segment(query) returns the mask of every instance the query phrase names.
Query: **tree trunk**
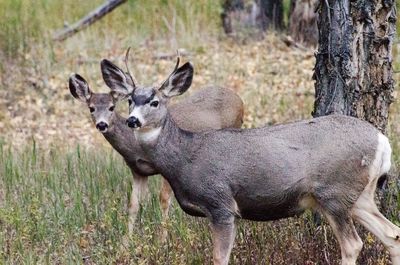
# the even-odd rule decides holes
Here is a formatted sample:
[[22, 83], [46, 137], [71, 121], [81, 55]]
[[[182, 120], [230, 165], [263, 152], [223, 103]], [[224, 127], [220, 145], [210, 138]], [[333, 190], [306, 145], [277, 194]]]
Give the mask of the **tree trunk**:
[[254, 33], [259, 34], [270, 28], [275, 29], [283, 29], [283, 6], [281, 0], [225, 0], [223, 4], [223, 11], [221, 14], [222, 25], [226, 34], [231, 35], [237, 35], [249, 33], [254, 35]]
[[262, 29], [265, 30], [271, 28], [276, 30], [280, 30], [283, 29], [283, 7], [282, 0], [258, 0], [257, 2], [261, 9], [261, 17], [260, 21]]
[[[234, 30], [233, 26], [234, 20], [237, 20], [240, 15], [240, 13], [244, 13], [244, 1], [242, 0], [225, 0], [223, 4], [223, 11], [221, 14], [222, 25], [224, 30], [227, 35], [233, 34]], [[237, 30], [236, 28], [235, 31]]]
[[371, 123], [381, 131], [386, 134], [389, 107], [392, 101], [393, 84], [392, 73], [392, 46], [395, 35], [396, 10], [394, 0], [340, 0], [325, 0], [320, 2], [318, 23], [319, 35], [319, 48], [316, 57], [316, 63], [314, 75], [316, 97], [313, 114], [314, 117], [336, 113], [354, 116], [365, 120]]
[[318, 40], [317, 15], [315, 11], [319, 0], [292, 0], [291, 3], [289, 19], [289, 33], [292, 38], [297, 42], [299, 42], [307, 46], [317, 46]]

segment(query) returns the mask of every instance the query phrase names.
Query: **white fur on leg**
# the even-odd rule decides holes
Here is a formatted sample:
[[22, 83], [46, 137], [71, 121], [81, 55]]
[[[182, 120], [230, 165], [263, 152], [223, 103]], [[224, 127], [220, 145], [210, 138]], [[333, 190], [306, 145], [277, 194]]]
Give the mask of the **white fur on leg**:
[[128, 232], [130, 236], [133, 234], [133, 230], [134, 224], [136, 220], [139, 208], [139, 195], [137, 190], [136, 189], [138, 185], [135, 182], [136, 177], [134, 180], [132, 183], [132, 188], [129, 206], [128, 212], [129, 216], [128, 225]]
[[133, 232], [134, 223], [135, 223], [141, 202], [146, 196], [148, 194], [147, 189], [147, 182], [148, 178], [147, 177], [139, 176], [134, 175], [133, 178], [132, 186], [132, 190], [130, 199], [130, 203], [128, 211], [129, 215], [129, 219], [128, 228], [129, 234], [130, 236]]
[[172, 195], [173, 191], [168, 182], [164, 177], [161, 191], [159, 196], [162, 214], [162, 224], [160, 233], [159, 238], [161, 243], [165, 242], [168, 236], [168, 231], [165, 226], [168, 219], [168, 215], [169, 209], [171, 203]]
[[361, 250], [363, 245], [362, 241], [358, 235], [351, 218], [348, 216], [344, 216], [343, 221], [343, 227], [338, 227], [337, 221], [328, 213], [324, 212], [324, 213], [340, 245], [341, 251], [341, 260], [342, 258], [341, 265], [355, 265], [359, 254]]
[[383, 243], [390, 253], [392, 264], [396, 265], [400, 265], [400, 228], [395, 225], [385, 218], [379, 211], [372, 197], [372, 200], [369, 191], [368, 186], [363, 193], [357, 201], [353, 208], [353, 215], [356, 220], [368, 230], [372, 233]]
[[236, 228], [233, 219], [231, 224], [211, 224], [213, 243], [213, 261], [214, 265], [228, 265], [231, 251], [233, 247], [234, 240], [236, 231]]

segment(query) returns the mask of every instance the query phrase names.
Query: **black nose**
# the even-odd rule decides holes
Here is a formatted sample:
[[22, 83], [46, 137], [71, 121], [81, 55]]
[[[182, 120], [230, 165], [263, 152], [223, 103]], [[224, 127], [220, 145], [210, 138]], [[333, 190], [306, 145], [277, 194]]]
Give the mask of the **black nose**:
[[99, 131], [103, 131], [107, 129], [108, 128], [108, 124], [102, 121], [102, 122], [97, 123], [96, 126], [96, 127]]
[[130, 116], [132, 117], [129, 117], [126, 121], [129, 127], [134, 128], [136, 128], [141, 127], [141, 123], [140, 122], [135, 116]]

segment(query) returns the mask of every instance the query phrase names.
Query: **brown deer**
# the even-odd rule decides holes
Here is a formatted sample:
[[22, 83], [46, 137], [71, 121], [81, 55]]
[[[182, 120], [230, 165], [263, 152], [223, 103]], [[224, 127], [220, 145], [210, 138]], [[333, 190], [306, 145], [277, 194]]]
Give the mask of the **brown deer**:
[[391, 147], [387, 138], [370, 124], [355, 118], [341, 115], [333, 115], [274, 126], [251, 129], [225, 129], [199, 133], [186, 131], [175, 122], [166, 106], [170, 98], [182, 94], [190, 87], [194, 69], [189, 62], [176, 68], [160, 87], [147, 87], [133, 86], [125, 82], [114, 82], [128, 78], [120, 71], [115, 71], [109, 61], [103, 60], [101, 64], [104, 79], [116, 93], [122, 94], [130, 100], [130, 113], [127, 124], [134, 129], [134, 134], [150, 160], [169, 182], [182, 209], [190, 215], [206, 217], [210, 220], [214, 247], [213, 252], [214, 264], [228, 264], [229, 258], [235, 235], [235, 219], [240, 218], [258, 221], [274, 220], [298, 215], [309, 209], [321, 212], [327, 219], [341, 247], [342, 264], [355, 264], [363, 244], [354, 227], [353, 220], [357, 221], [378, 237], [389, 250], [392, 262], [396, 265], [400, 265], [400, 229], [384, 217], [378, 210], [374, 200], [374, 194], [378, 179], [389, 171], [391, 164]]
[[[95, 93], [91, 91], [88, 84], [84, 78], [77, 74], [73, 74], [69, 80], [69, 88], [72, 95], [77, 99], [87, 104], [93, 121], [97, 128], [112, 146], [124, 159], [131, 171], [133, 176], [132, 190], [129, 208], [129, 220], [128, 229], [130, 234], [132, 232], [140, 204], [147, 192], [147, 182], [148, 176], [160, 173], [149, 160], [138, 143], [133, 134], [131, 129], [126, 125], [126, 119], [119, 115], [115, 110], [116, 96], [115, 92], [107, 93]], [[175, 121], [186, 130], [199, 132], [207, 130], [241, 126], [243, 117], [243, 103], [239, 96], [232, 91], [224, 88], [211, 86], [200, 90], [177, 104], [171, 106], [170, 110]], [[165, 221], [168, 215], [168, 211], [171, 199], [172, 191], [167, 181], [164, 178], [160, 195], [160, 201], [163, 219]]]

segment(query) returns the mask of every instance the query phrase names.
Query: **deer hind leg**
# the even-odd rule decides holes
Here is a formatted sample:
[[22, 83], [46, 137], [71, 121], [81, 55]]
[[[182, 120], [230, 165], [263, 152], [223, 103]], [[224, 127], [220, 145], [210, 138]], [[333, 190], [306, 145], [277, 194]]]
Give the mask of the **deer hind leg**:
[[400, 265], [400, 228], [393, 224], [380, 213], [375, 203], [374, 198], [376, 187], [379, 177], [388, 172], [391, 166], [391, 148], [388, 139], [384, 135], [380, 134], [378, 136], [378, 144], [375, 158], [372, 163], [369, 170], [370, 181], [369, 182], [353, 207], [352, 212], [355, 219], [378, 238], [383, 243], [390, 253], [392, 264], [396, 265]]
[[135, 221], [136, 221], [140, 206], [142, 200], [147, 191], [147, 177], [139, 176], [135, 174], [133, 174], [132, 190], [130, 200], [128, 212], [129, 218], [128, 225], [128, 229], [129, 235], [132, 235]]
[[213, 245], [213, 259], [214, 265], [227, 265], [229, 262], [230, 254], [233, 247], [234, 240], [236, 231], [236, 229], [234, 221], [234, 217], [231, 217], [228, 222], [218, 223], [213, 222], [211, 225]]
[[348, 213], [344, 211], [339, 214], [331, 214], [324, 210], [323, 213], [327, 219], [340, 245], [341, 253], [342, 265], [355, 265], [358, 255], [362, 248], [363, 243], [356, 231], [351, 217]]
[[369, 189], [367, 187], [354, 206], [352, 210], [353, 212], [353, 216], [355, 219], [357, 221], [378, 238], [385, 246], [388, 250], [391, 256], [392, 264], [396, 265], [400, 265], [400, 228], [393, 224], [380, 213], [374, 201], [373, 194], [374, 189], [375, 191], [375, 186]]

